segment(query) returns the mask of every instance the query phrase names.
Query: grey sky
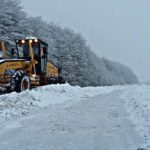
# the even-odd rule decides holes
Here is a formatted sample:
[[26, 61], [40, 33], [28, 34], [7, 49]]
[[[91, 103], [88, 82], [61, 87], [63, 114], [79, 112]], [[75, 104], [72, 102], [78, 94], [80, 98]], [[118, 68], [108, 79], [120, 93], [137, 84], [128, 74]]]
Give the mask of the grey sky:
[[100, 56], [104, 56], [115, 61], [119, 61], [128, 66], [138, 75], [141, 80], [145, 80], [150, 79], [150, 68], [149, 70], [150, 62], [150, 10], [149, 8], [150, 4], [150, 0], [29, 0], [22, 0], [22, 4], [24, 7], [26, 12], [33, 16], [42, 16], [44, 20], [49, 22], [53, 21], [53, 22], [61, 24], [63, 26], [67, 26], [82, 34], [87, 40], [93, 51], [94, 51]]

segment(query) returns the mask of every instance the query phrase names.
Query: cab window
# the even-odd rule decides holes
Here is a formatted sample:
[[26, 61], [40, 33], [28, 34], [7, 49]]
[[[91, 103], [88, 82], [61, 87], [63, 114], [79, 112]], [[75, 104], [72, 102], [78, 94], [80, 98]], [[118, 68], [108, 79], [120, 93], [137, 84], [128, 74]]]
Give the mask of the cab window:
[[35, 57], [39, 57], [39, 48], [37, 44], [34, 44], [33, 47], [34, 55]]
[[18, 48], [18, 51], [19, 57], [23, 57], [23, 45], [21, 45], [19, 44], [17, 48]]

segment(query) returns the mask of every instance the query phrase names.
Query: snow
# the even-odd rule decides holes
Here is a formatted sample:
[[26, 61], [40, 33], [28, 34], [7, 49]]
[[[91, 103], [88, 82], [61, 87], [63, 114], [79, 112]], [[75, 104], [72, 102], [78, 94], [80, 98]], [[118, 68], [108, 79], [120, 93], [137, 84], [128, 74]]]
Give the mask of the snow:
[[25, 59], [19, 59], [16, 58], [12, 59], [4, 59], [0, 60], [0, 63], [7, 61], [25, 61]]
[[32, 91], [27, 91], [20, 93], [16, 93], [14, 92], [10, 94], [1, 95], [0, 98], [0, 119], [1, 121], [10, 119], [16, 116], [20, 116], [24, 115], [28, 113], [32, 110], [36, 109], [40, 107], [48, 107], [49, 105], [60, 104], [66, 101], [72, 103], [82, 100], [80, 99], [88, 98], [101, 94], [105, 94], [125, 87], [121, 86], [114, 86], [113, 88], [111, 87], [90, 87], [82, 88], [78, 86], [73, 87], [68, 84], [61, 85], [57, 84], [59, 85], [53, 85], [45, 86], [31, 90]]
[[[58, 150], [136, 150], [142, 146], [143, 141], [139, 135], [135, 132], [133, 124], [128, 118], [127, 113], [121, 100], [118, 96], [120, 93], [120, 87], [108, 87], [88, 88], [72, 87], [68, 85], [57, 85], [55, 86], [45, 87], [36, 90], [39, 92], [32, 93], [33, 91], [29, 94], [35, 96], [35, 93], [45, 93], [45, 89], [51, 89], [61, 99], [61, 95], [67, 95], [63, 97], [72, 97], [72, 100], [66, 101], [60, 103], [62, 104], [58, 104], [59, 99], [56, 103], [52, 102], [52, 105], [42, 108], [32, 112], [25, 116], [13, 120], [5, 121], [5, 123], [0, 124], [0, 145], [2, 150]], [[53, 97], [53, 93], [49, 92], [50, 97]], [[92, 94], [88, 94], [91, 92]]]
[[0, 63], [4, 62], [6, 60], [0, 60]]
[[30, 39], [39, 39], [36, 37], [26, 37], [25, 39], [29, 40]]
[[150, 148], [150, 86], [146, 85], [138, 85], [130, 87], [128, 89], [124, 91], [121, 97], [124, 101], [126, 108], [130, 116], [130, 119], [133, 121], [138, 132], [145, 140], [146, 145], [144, 146], [149, 150]]
[[[71, 137], [73, 146], [78, 149], [83, 148], [90, 149], [90, 145], [86, 144], [83, 146], [80, 142], [81, 146], [76, 146], [77, 143], [74, 141], [82, 142], [89, 142], [93, 147], [93, 143], [86, 138], [87, 134], [91, 134], [92, 137], [96, 136], [100, 139], [103, 145], [107, 141], [116, 149], [120, 150], [115, 142], [120, 139], [120, 147], [123, 145], [128, 149], [138, 148], [142, 147], [148, 150], [150, 149], [150, 87], [149, 85], [117, 86], [95, 87], [90, 87], [82, 88], [78, 86], [73, 87], [68, 84], [61, 85], [52, 85], [40, 87], [32, 90], [19, 93], [14, 92], [10, 94], [0, 95], [0, 121], [2, 124], [5, 123], [5, 128], [2, 131], [0, 135], [0, 144], [7, 140], [13, 143], [13, 139], [7, 135], [8, 139], [1, 140], [2, 134], [8, 133], [15, 129], [14, 134], [15, 136], [17, 128], [23, 132], [18, 133], [16, 140], [25, 134], [21, 129], [25, 128], [32, 132], [31, 136], [32, 140], [37, 133], [36, 130], [40, 129], [41, 135], [40, 140], [46, 136], [46, 140], [50, 138], [51, 144], [56, 148], [57, 148], [55, 140], [59, 139], [60, 134], [64, 140], [59, 144], [63, 147], [63, 143], [67, 142]], [[41, 132], [46, 132], [44, 129], [50, 130], [50, 135], [45, 134]], [[109, 137], [114, 140], [114, 143], [110, 142], [108, 136]], [[83, 119], [86, 125], [81, 123]], [[14, 119], [21, 118], [20, 121]], [[109, 149], [107, 146], [103, 149]], [[33, 124], [33, 120], [38, 120], [36, 121]], [[129, 145], [127, 147], [123, 144]], [[101, 136], [97, 135], [98, 132]], [[127, 110], [128, 114], [125, 114]], [[45, 123], [42, 126], [41, 123]], [[0, 126], [2, 129], [4, 126]], [[35, 132], [33, 131], [35, 126]], [[33, 145], [32, 141], [30, 144]], [[37, 110], [39, 112], [36, 114]], [[140, 134], [140, 139], [138, 136]], [[101, 137], [103, 135], [104, 139]], [[30, 123], [27, 121], [30, 120]], [[141, 141], [144, 139], [144, 142]], [[36, 128], [36, 124], [38, 124]], [[81, 138], [85, 138], [84, 140]], [[133, 141], [130, 139], [134, 139]]]

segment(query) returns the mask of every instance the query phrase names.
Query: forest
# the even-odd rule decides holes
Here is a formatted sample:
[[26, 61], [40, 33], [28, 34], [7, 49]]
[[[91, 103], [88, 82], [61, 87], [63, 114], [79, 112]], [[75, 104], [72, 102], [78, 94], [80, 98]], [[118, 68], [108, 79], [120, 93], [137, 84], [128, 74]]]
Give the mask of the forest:
[[67, 27], [62, 27], [52, 22], [49, 23], [45, 21], [40, 17], [30, 17], [27, 13], [23, 11], [23, 6], [21, 6], [20, 1], [16, 0], [0, 0], [0, 38], [3, 38], [12, 45], [13, 45], [15, 39], [27, 37], [32, 36], [37, 37], [47, 42], [49, 46], [49, 60], [58, 66], [62, 67], [62, 74], [66, 80], [72, 85], [87, 86], [105, 86], [127, 84], [131, 84], [138, 83], [138, 79], [131, 69], [122, 64], [107, 59], [103, 57], [99, 57], [94, 53], [89, 45], [85, 39], [80, 33], [76, 33], [71, 29]]

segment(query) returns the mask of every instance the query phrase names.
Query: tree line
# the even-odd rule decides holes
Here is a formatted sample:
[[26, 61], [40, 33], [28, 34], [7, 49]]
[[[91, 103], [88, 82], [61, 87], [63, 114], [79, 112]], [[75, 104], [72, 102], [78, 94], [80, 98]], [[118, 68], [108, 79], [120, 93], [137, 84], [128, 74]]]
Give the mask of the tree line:
[[54, 23], [48, 23], [44, 21], [41, 17], [32, 17], [28, 16], [26, 12], [24, 12], [20, 4], [20, 1], [16, 0], [0, 0], [0, 37], [4, 37], [9, 43], [13, 43], [14, 39], [27, 37], [28, 36], [35, 36], [46, 41], [49, 45], [49, 59], [55, 64], [62, 67], [62, 74], [71, 85], [90, 86], [112, 85], [121, 84], [131, 84], [138, 83], [138, 80], [136, 76], [132, 71], [132, 70], [125, 66], [117, 62], [111, 61], [105, 58], [99, 58], [91, 49], [84, 38], [80, 33], [76, 33], [69, 28], [64, 28]]

